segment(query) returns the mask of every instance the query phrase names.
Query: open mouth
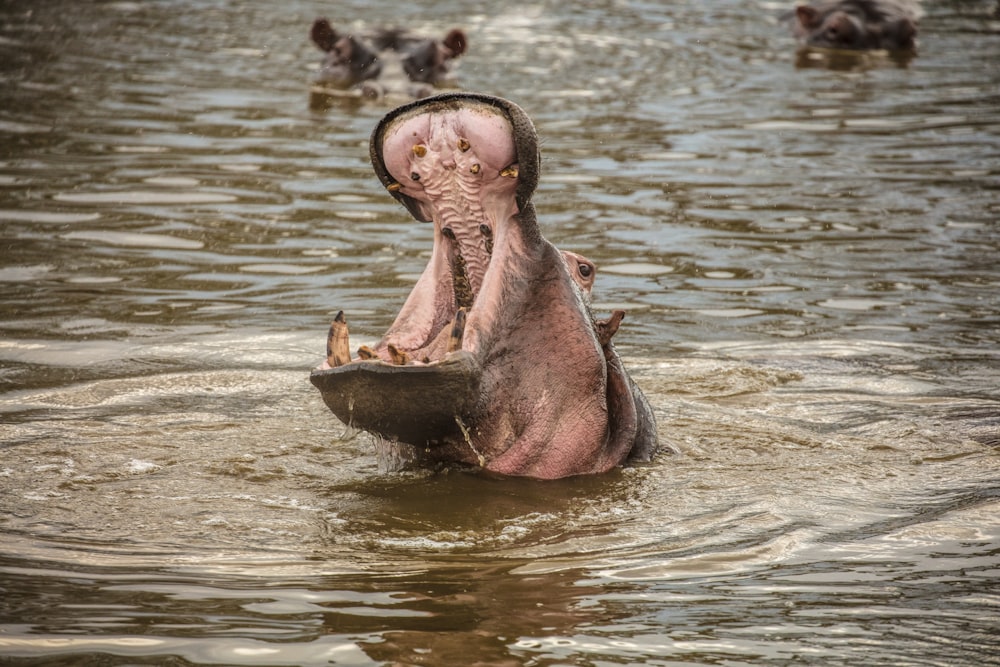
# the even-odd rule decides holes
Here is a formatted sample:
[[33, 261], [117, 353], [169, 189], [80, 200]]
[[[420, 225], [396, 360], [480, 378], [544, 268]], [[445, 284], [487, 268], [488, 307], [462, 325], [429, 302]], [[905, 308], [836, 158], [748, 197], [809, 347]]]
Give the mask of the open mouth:
[[538, 180], [539, 157], [535, 129], [523, 110], [507, 100], [474, 94], [454, 93], [421, 100], [391, 111], [375, 128], [370, 146], [373, 166], [383, 185], [416, 219], [433, 223], [433, 252], [429, 262], [388, 331], [374, 346], [351, 353], [346, 317], [339, 313], [330, 329], [327, 359], [310, 376], [328, 406], [343, 422], [406, 445], [415, 461], [472, 464], [492, 472], [548, 479], [607, 471], [629, 459], [648, 460], [658, 445], [652, 407], [624, 369], [611, 341], [625, 313], [617, 310], [607, 319], [595, 320], [588, 300], [596, 269], [593, 263], [577, 254], [560, 250], [541, 235], [531, 198]]
[[434, 224], [432, 257], [388, 331], [374, 347], [362, 346], [352, 355], [346, 318], [341, 312], [330, 327], [326, 359], [310, 376], [329, 407], [343, 422], [406, 442], [429, 445], [453, 435], [461, 435], [462, 419], [475, 402], [481, 377], [480, 352], [496, 319], [504, 283], [502, 268], [517, 260], [518, 238], [508, 230], [535, 187], [538, 157], [534, 129], [519, 108], [494, 98], [458, 93], [416, 102], [393, 111], [374, 130], [370, 147], [373, 165], [384, 186], [419, 220]]

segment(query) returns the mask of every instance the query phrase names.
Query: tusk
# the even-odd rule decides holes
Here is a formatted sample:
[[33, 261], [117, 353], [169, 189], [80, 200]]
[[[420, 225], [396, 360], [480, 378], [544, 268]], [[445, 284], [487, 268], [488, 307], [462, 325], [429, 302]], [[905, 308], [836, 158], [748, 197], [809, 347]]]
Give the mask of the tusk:
[[378, 358], [377, 354], [369, 347], [363, 344], [358, 350], [358, 355], [359, 359], [364, 360], [370, 360]]
[[336, 316], [331, 324], [328, 335], [327, 344], [327, 362], [330, 367], [337, 367], [349, 363], [351, 360], [349, 349], [349, 336], [348, 327], [342, 310]]
[[462, 349], [462, 343], [466, 321], [467, 309], [463, 307], [458, 310], [455, 316], [448, 343], [446, 353], [453, 352]]

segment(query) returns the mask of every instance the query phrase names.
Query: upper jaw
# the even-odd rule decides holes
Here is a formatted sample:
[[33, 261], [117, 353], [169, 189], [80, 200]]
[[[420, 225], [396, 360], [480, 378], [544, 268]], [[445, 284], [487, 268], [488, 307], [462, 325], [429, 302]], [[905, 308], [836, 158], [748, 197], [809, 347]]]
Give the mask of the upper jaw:
[[496, 238], [502, 225], [518, 211], [515, 202], [518, 168], [511, 124], [491, 107], [481, 106], [441, 112], [434, 116], [412, 114], [398, 117], [385, 128], [382, 152], [387, 172], [394, 180], [389, 189], [410, 201], [424, 219], [434, 223], [434, 249], [440, 281], [451, 287], [456, 308], [471, 308], [489, 266]]
[[[370, 158], [374, 169], [381, 182], [397, 200], [401, 202], [417, 220], [428, 222], [432, 218], [408, 192], [403, 191], [403, 183], [390, 173], [386, 157], [386, 139], [389, 131], [399, 123], [422, 115], [429, 119], [443, 112], [475, 109], [484, 117], [491, 114], [505, 120], [510, 129], [517, 169], [517, 183], [514, 200], [518, 211], [524, 213], [537, 186], [539, 162], [537, 136], [531, 120], [519, 106], [507, 100], [477, 93], [453, 92], [424, 98], [399, 107], [388, 113], [378, 124], [372, 133], [369, 145]], [[494, 165], [501, 169], [509, 165]]]
[[435, 361], [455, 350], [453, 327], [458, 311], [475, 309], [488, 274], [492, 270], [494, 246], [504, 242], [505, 228], [518, 216], [534, 188], [538, 157], [534, 129], [524, 112], [509, 102], [481, 95], [454, 93], [426, 99], [396, 109], [379, 123], [372, 135], [371, 150], [374, 169], [389, 192], [409, 209], [414, 218], [434, 223], [434, 246], [431, 260], [390, 330], [373, 350], [379, 359], [398, 364], [400, 356], [388, 348], [405, 351], [407, 363]]
[[[493, 295], [481, 296], [488, 274], [505, 270], [493, 260], [494, 248], [505, 243], [510, 224], [535, 226], [529, 200], [537, 180], [538, 153], [535, 131], [525, 112], [507, 100], [469, 93], [451, 93], [413, 102], [391, 112], [375, 127], [369, 147], [374, 168], [384, 186], [419, 220], [434, 223], [434, 246], [431, 260], [386, 335], [372, 348], [362, 347], [353, 359], [348, 351], [346, 322], [341, 315], [332, 325], [329, 339], [331, 351], [319, 370], [357, 363], [383, 362], [396, 365], [437, 363], [456, 351], [476, 346], [477, 334], [464, 338], [465, 321], [484, 299], [495, 305]], [[494, 286], [501, 281], [489, 279]]]

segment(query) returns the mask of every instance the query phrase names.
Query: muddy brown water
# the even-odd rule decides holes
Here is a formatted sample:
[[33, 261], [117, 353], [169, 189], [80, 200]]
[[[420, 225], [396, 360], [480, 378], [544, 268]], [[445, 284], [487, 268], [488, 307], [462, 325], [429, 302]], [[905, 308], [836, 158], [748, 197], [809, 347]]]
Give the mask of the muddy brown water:
[[[0, 663], [49, 665], [613, 665], [978, 665], [998, 662], [1000, 537], [1000, 27], [992, 0], [926, 2], [919, 55], [906, 66], [876, 56], [828, 68], [796, 65], [794, 45], [777, 21], [785, 3], [724, 1], [482, 4], [452, 0], [432, 4], [11, 1], [0, 12]], [[488, 478], [466, 471], [381, 474], [369, 438], [339, 426], [306, 378], [323, 353], [326, 325], [344, 308], [358, 343], [373, 340], [387, 327], [428, 257], [430, 234], [379, 188], [366, 159], [366, 138], [385, 108], [344, 103], [310, 111], [308, 81], [319, 55], [306, 39], [309, 22], [320, 14], [361, 27], [395, 22], [438, 34], [460, 24], [471, 37], [459, 74], [465, 88], [509, 97], [533, 115], [543, 140], [543, 177], [535, 200], [544, 232], [557, 246], [585, 254], [600, 266], [594, 295], [598, 310], [627, 309], [618, 349], [655, 406], [660, 432], [681, 454], [600, 477], [546, 483]]]

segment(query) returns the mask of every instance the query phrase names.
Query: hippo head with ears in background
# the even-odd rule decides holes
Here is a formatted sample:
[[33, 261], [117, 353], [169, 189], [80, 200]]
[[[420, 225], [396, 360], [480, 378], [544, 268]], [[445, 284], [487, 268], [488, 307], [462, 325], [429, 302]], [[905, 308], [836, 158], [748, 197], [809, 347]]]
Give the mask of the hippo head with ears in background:
[[454, 61], [466, 51], [468, 43], [466, 35], [461, 29], [453, 28], [441, 39], [418, 37], [399, 29], [380, 30], [368, 36], [338, 32], [325, 17], [314, 20], [310, 33], [311, 40], [325, 55], [316, 80], [318, 86], [340, 90], [355, 90], [364, 98], [379, 99], [393, 93], [413, 98], [424, 97], [433, 93], [435, 87], [446, 83]]
[[534, 125], [520, 107], [506, 100], [478, 94], [450, 93], [407, 104], [389, 113], [375, 128], [369, 147], [375, 171], [388, 191], [418, 220], [433, 223], [433, 251], [430, 261], [388, 331], [377, 344], [350, 354], [346, 319], [340, 312], [330, 328], [326, 361], [310, 375], [327, 405], [343, 422], [380, 436], [379, 443], [408, 448], [410, 460], [425, 464], [444, 462], [464, 463], [498, 473], [548, 479], [604, 472], [629, 461], [649, 460], [659, 444], [650, 404], [625, 370], [611, 341], [624, 315], [623, 310], [599, 320], [591, 312], [589, 295], [596, 269], [590, 261], [574, 253], [560, 251], [541, 235], [531, 200], [539, 176], [539, 153]]
[[797, 5], [792, 15], [792, 30], [803, 46], [826, 49], [845, 50], [882, 50], [893, 52], [914, 50], [916, 43], [917, 23], [922, 12], [916, 0], [814, 0], [808, 4]]

